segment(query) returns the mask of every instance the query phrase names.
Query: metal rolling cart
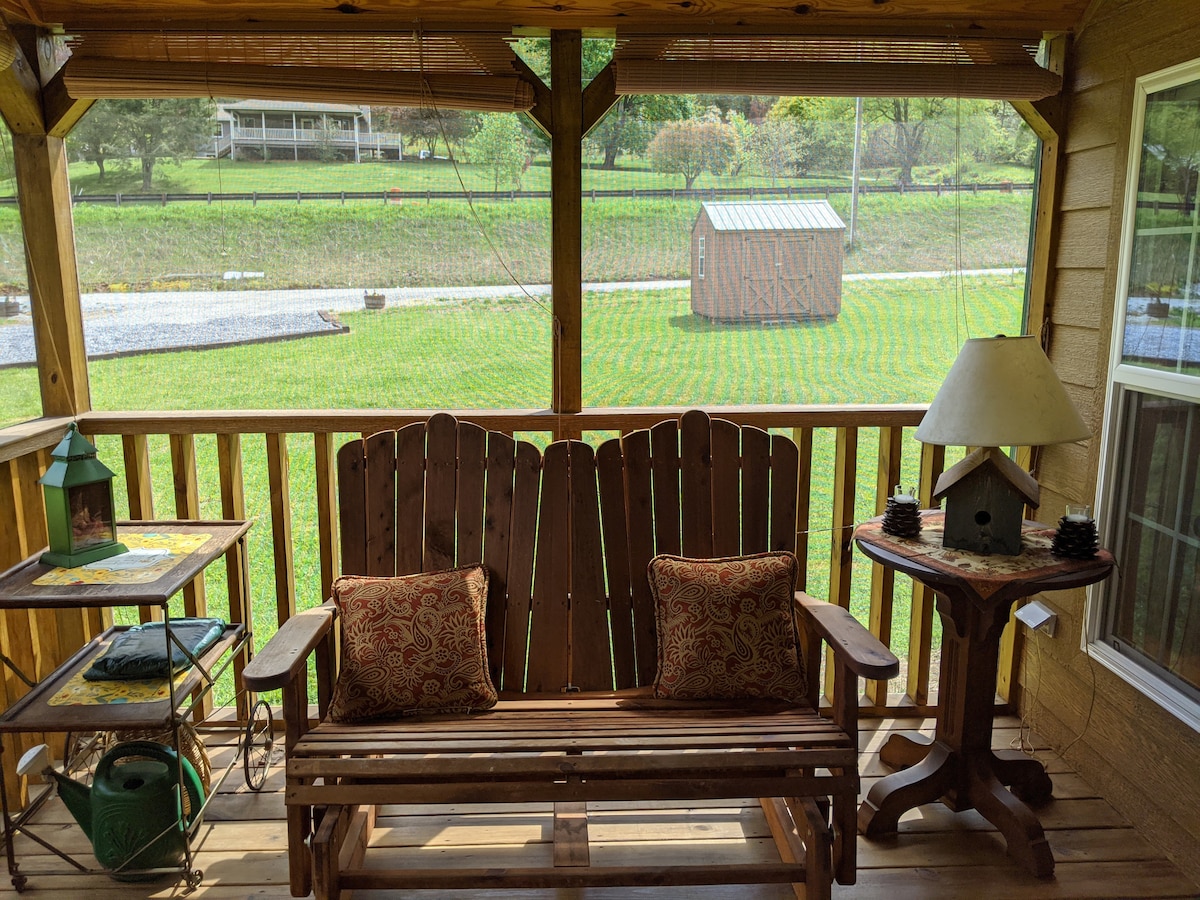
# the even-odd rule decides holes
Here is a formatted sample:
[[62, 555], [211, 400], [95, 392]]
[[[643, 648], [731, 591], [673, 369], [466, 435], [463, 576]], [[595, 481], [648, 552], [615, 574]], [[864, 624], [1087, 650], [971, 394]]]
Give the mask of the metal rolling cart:
[[[70, 864], [66, 872], [103, 873], [126, 880], [140, 880], [172, 872], [180, 874], [190, 889], [199, 885], [203, 873], [194, 866], [193, 837], [201, 825], [207, 805], [240, 761], [247, 786], [256, 791], [263, 786], [271, 762], [273, 722], [269, 705], [244, 689], [240, 673], [254, 652], [250, 624], [246, 537], [250, 521], [160, 521], [125, 523], [118, 527], [120, 539], [131, 546], [156, 543], [173, 548], [140, 575], [96, 580], [66, 576], [82, 570], [55, 569], [32, 557], [0, 575], [0, 610], [61, 608], [156, 606], [161, 610], [168, 659], [177, 646], [193, 664], [182, 674], [162, 679], [166, 686], [135, 702], [63, 703], [85, 671], [129, 626], [112, 626], [94, 638], [38, 683], [31, 680], [6, 657], [1, 660], [32, 688], [0, 716], [0, 734], [66, 732], [62, 771], [84, 775], [111, 743], [113, 734], [167, 735], [177, 763], [174, 786], [179, 813], [169, 827], [183, 830], [181, 864], [158, 868], [96, 867], [96, 860], [82, 861], [38, 834], [30, 819], [55, 788], [53, 780], [35, 794], [20, 813], [11, 813], [3, 776], [5, 762], [0, 749], [0, 799], [8, 870], [16, 891], [24, 890], [28, 877], [20, 871], [14, 847], [14, 837], [22, 834]], [[204, 728], [237, 727], [237, 751], [199, 798], [191, 796], [185, 786], [183, 739], [195, 735], [193, 727], [220, 677], [232, 667], [239, 716], [232, 726], [204, 723]], [[216, 641], [194, 656], [172, 632], [168, 601], [222, 555], [227, 560], [229, 616]], [[161, 832], [126, 859], [132, 861], [163, 836]]]

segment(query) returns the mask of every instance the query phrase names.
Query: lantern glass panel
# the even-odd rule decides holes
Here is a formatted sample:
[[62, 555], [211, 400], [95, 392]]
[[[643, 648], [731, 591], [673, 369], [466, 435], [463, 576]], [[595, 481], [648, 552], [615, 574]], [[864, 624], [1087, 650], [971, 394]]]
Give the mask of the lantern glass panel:
[[76, 486], [69, 489], [73, 552], [116, 541], [115, 519], [109, 482], [105, 481]]

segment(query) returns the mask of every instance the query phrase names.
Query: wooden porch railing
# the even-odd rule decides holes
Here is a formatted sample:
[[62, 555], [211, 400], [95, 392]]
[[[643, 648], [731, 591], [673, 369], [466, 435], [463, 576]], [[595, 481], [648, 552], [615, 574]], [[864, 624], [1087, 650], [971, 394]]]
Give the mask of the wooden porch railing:
[[[119, 474], [131, 519], [174, 518], [254, 518], [251, 585], [259, 647], [277, 624], [326, 597], [339, 569], [334, 452], [343, 439], [428, 418], [430, 410], [256, 411], [88, 413], [79, 418], [80, 429], [96, 442], [106, 463]], [[706, 407], [711, 414], [741, 423], [788, 431], [799, 446], [802, 458], [797, 551], [808, 563], [802, 588], [852, 609], [886, 643], [891, 643], [898, 622], [908, 622], [908, 644], [894, 648], [905, 664], [899, 682], [866, 684], [863, 705], [875, 714], [928, 714], [935, 699], [934, 595], [867, 561], [851, 547], [853, 525], [880, 512], [895, 483], [918, 483], [925, 506], [944, 464], [943, 448], [917, 444], [910, 436], [924, 413], [925, 406], [852, 406]], [[0, 564], [4, 569], [45, 545], [45, 524], [38, 478], [49, 461], [48, 451], [62, 436], [67, 419], [41, 420], [0, 431], [0, 522], [4, 536]], [[599, 438], [647, 426], [681, 412], [682, 408], [589, 409], [571, 416], [531, 410], [455, 410], [454, 414], [488, 428], [546, 442], [565, 436]], [[19, 622], [13, 613], [0, 623], [0, 651], [43, 675], [104, 624], [97, 616], [38, 612]], [[997, 682], [1000, 698], [1008, 700], [1015, 655], [1008, 639]], [[183, 600], [189, 615], [205, 609], [205, 584], [201, 579]], [[6, 672], [0, 701], [9, 703], [23, 693], [24, 685]]]

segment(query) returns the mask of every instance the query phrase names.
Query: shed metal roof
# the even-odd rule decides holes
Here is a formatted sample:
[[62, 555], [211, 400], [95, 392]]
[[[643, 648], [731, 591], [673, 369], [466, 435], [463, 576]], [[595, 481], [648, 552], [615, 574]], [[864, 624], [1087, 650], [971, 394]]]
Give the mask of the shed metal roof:
[[845, 224], [826, 200], [811, 201], [705, 202], [701, 204], [703, 212], [707, 215], [716, 231], [834, 230], [846, 228]]

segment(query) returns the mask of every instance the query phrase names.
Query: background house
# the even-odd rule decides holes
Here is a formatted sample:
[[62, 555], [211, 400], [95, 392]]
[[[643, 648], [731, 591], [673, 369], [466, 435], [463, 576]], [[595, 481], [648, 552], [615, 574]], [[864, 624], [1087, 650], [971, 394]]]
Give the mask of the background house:
[[402, 156], [402, 140], [399, 134], [373, 132], [370, 107], [345, 104], [254, 100], [219, 103], [217, 107], [217, 131], [212, 145], [204, 155], [221, 157], [261, 159], [278, 158], [305, 159], [338, 157], [360, 161], [364, 159], [382, 159], [399, 160]]

